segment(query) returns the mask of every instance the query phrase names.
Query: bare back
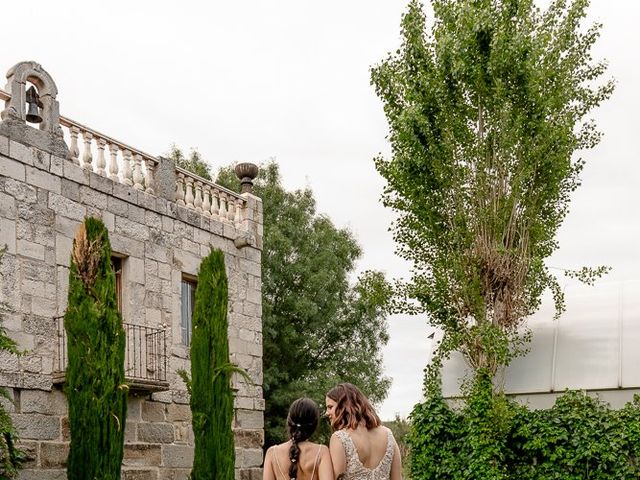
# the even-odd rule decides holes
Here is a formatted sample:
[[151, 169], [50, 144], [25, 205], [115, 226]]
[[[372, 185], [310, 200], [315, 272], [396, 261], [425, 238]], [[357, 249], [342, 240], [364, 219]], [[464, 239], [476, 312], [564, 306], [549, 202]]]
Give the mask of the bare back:
[[[335, 432], [331, 440], [331, 451], [333, 456], [336, 451], [344, 456], [344, 471], [347, 480], [369, 479], [374, 480], [387, 480], [392, 478], [392, 466], [397, 459], [395, 454], [397, 447], [391, 431], [385, 427], [378, 427], [368, 430], [363, 425], [355, 429], [346, 429]], [[335, 474], [341, 473], [337, 468]]]
[[[299, 444], [300, 452], [298, 463], [298, 471], [297, 480], [333, 480], [333, 473], [328, 447], [306, 441]], [[271, 447], [268, 451], [265, 458], [263, 480], [289, 480], [289, 470], [291, 466], [291, 462], [289, 458], [289, 453], [291, 446], [291, 441]]]

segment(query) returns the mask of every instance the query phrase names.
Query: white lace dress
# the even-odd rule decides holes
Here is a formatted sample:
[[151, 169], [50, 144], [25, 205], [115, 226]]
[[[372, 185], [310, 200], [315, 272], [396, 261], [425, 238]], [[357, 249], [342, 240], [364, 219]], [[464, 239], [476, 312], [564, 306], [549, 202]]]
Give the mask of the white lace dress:
[[360, 460], [355, 444], [349, 434], [343, 430], [338, 430], [335, 434], [341, 441], [345, 451], [346, 459], [346, 471], [343, 478], [346, 480], [390, 480], [391, 468], [395, 446], [395, 440], [392, 434], [391, 430], [387, 429], [388, 438], [386, 451], [378, 465], [372, 469], [365, 467]]

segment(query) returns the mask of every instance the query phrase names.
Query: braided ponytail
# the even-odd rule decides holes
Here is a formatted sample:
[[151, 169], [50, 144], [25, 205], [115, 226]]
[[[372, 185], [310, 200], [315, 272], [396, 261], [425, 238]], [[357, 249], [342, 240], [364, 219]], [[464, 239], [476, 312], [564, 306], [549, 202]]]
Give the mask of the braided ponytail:
[[298, 467], [299, 462], [300, 450], [298, 443], [300, 435], [300, 431], [298, 429], [291, 437], [291, 446], [289, 452], [289, 457], [291, 464], [289, 471], [289, 475], [290, 479], [297, 479]]
[[290, 479], [297, 479], [300, 456], [300, 451], [299, 443], [308, 439], [314, 432], [317, 426], [319, 417], [319, 411], [317, 406], [313, 400], [306, 398], [300, 398], [293, 402], [290, 407], [287, 419], [287, 427], [291, 443], [289, 454], [291, 465], [289, 469], [289, 475]]

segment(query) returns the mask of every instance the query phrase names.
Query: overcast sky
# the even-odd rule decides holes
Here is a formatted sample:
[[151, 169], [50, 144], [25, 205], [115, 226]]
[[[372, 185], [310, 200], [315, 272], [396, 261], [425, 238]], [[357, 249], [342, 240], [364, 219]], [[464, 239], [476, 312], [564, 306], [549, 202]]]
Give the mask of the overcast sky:
[[[185, 149], [195, 146], [214, 168], [236, 161], [262, 162], [272, 156], [278, 159], [286, 188], [312, 187], [321, 213], [327, 214], [338, 226], [351, 228], [365, 249], [358, 269], [381, 269], [391, 277], [407, 276], [407, 265], [394, 256], [394, 245], [388, 229], [392, 216], [378, 201], [384, 184], [374, 169], [372, 157], [390, 152], [385, 139], [387, 127], [381, 104], [369, 83], [369, 67], [399, 45], [399, 21], [407, 2], [394, 0], [326, 0], [322, 2], [299, 0], [224, 2], [166, 1], [56, 2], [35, 0], [3, 4], [1, 73], [22, 60], [36, 60], [51, 74], [58, 87], [61, 114], [152, 154], [164, 154], [172, 142]], [[561, 250], [550, 261], [551, 266], [574, 267], [587, 263], [611, 265], [614, 269], [608, 281], [632, 279], [640, 266], [636, 251], [640, 244], [639, 195], [636, 185], [639, 176], [637, 115], [640, 110], [638, 52], [640, 3], [635, 0], [593, 0], [590, 17], [605, 24], [595, 54], [607, 58], [618, 85], [612, 100], [594, 114], [606, 136], [599, 147], [586, 155], [583, 187], [575, 194], [571, 212], [560, 233]], [[429, 355], [428, 330], [425, 318], [390, 318], [391, 339], [385, 351], [386, 373], [395, 379], [389, 397], [380, 410], [383, 418], [407, 414], [421, 397], [422, 371]]]

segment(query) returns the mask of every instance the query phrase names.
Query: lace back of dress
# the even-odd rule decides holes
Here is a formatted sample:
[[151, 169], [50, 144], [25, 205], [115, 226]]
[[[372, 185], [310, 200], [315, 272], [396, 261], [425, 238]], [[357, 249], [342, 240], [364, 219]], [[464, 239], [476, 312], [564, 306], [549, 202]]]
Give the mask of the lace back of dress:
[[388, 430], [387, 447], [385, 453], [378, 465], [373, 469], [369, 469], [362, 464], [359, 458], [357, 450], [354, 443], [349, 434], [344, 431], [338, 431], [337, 433], [343, 445], [347, 462], [347, 467], [343, 477], [338, 480], [390, 480], [391, 465], [393, 460], [393, 455], [395, 444], [392, 434]]

